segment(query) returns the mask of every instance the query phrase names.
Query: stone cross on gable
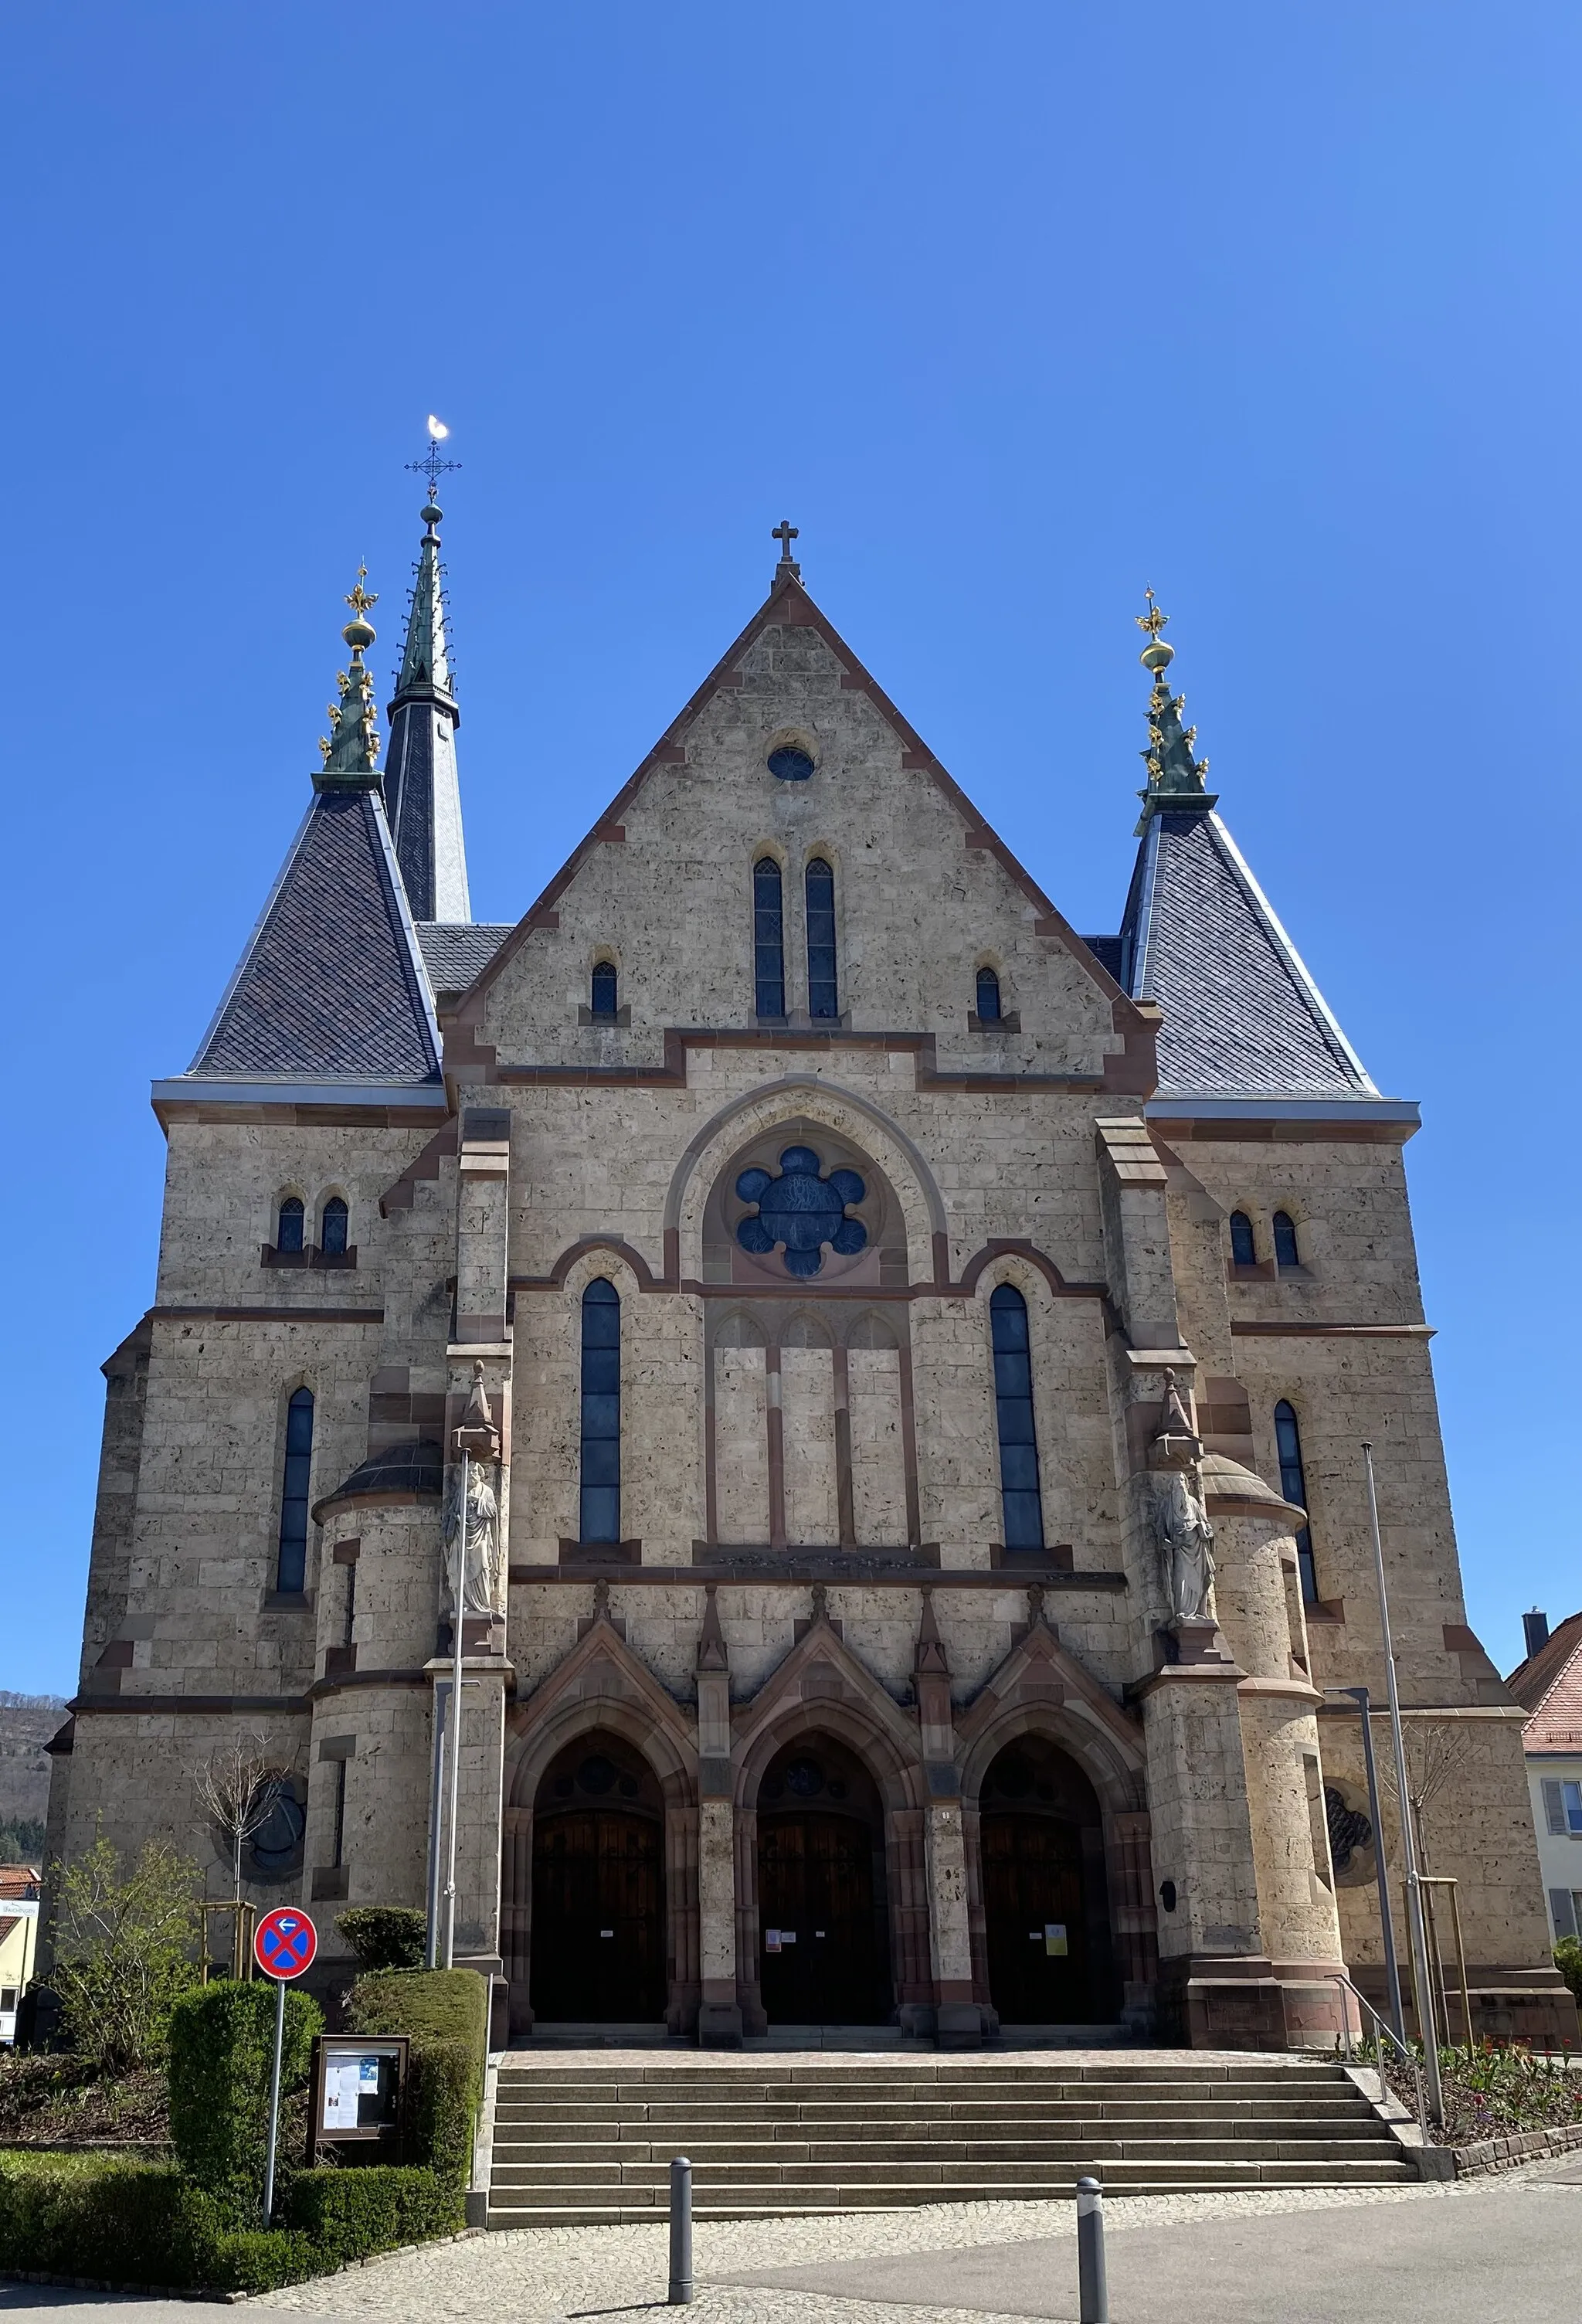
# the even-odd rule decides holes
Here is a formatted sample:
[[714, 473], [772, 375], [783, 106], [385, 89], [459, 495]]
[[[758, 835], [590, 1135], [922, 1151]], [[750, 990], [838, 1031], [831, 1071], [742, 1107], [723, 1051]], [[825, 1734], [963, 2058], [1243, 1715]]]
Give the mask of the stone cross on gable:
[[777, 571], [787, 571], [799, 576], [801, 567], [792, 558], [791, 543], [799, 537], [799, 529], [790, 524], [788, 521], [783, 520], [771, 532], [771, 537], [781, 542], [781, 553]]

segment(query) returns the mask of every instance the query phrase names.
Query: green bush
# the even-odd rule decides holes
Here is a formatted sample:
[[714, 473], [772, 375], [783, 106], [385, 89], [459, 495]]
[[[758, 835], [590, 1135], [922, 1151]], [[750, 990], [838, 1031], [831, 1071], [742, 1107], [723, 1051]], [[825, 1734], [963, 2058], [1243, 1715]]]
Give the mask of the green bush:
[[[170, 2135], [179, 2163], [197, 2183], [214, 2191], [236, 2183], [261, 2190], [265, 2164], [276, 2001], [274, 1985], [219, 1980], [181, 1997], [171, 2011], [169, 2030]], [[281, 2080], [282, 2098], [300, 2088], [308, 2077], [313, 2036], [323, 2029], [323, 2014], [308, 1995], [286, 1990]]]
[[1556, 1944], [1553, 1955], [1555, 1962], [1578, 2004], [1582, 2006], [1582, 1942], [1576, 1938], [1565, 1938]]
[[306, 2233], [324, 2265], [335, 2265], [374, 2253], [460, 2231], [464, 2226], [464, 2205], [459, 2189], [441, 2183], [428, 2170], [374, 2165], [358, 2168], [324, 2168], [300, 2173], [291, 2181], [285, 2209], [289, 2227]]
[[361, 1969], [365, 1972], [423, 1969], [427, 1945], [427, 1924], [424, 1914], [413, 1908], [392, 1906], [363, 1906], [353, 1908], [336, 1917], [334, 1926], [350, 1943]]
[[405, 1971], [378, 1973], [357, 1979], [345, 2006], [348, 2023], [354, 2033], [409, 2035], [406, 2153], [409, 2162], [427, 2167], [449, 2186], [463, 2187], [470, 2174], [473, 2140], [487, 2054], [488, 1986], [475, 1971]]
[[0, 2269], [189, 2290], [252, 2292], [270, 2291], [374, 2253], [461, 2230], [464, 2208], [459, 2192], [422, 2170], [379, 2168], [301, 2172], [288, 2184], [285, 2228], [265, 2231], [254, 2225], [240, 2198], [205, 2191], [170, 2165], [149, 2165], [102, 2155], [25, 2154], [0, 2152]]
[[199, 1936], [198, 1867], [163, 1843], [150, 1841], [125, 1872], [117, 1851], [103, 1834], [69, 1865], [51, 1868], [55, 1892], [54, 1964], [44, 1984], [59, 2001], [66, 2045], [112, 2076], [151, 2063], [161, 2049], [170, 2010], [178, 1995], [198, 1981], [193, 1958]]

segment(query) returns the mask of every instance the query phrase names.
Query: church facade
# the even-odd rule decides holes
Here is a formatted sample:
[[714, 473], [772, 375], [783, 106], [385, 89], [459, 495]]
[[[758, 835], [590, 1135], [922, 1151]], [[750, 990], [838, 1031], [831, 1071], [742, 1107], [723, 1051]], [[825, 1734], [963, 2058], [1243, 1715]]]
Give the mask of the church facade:
[[[1403, 1165], [1418, 1113], [1369, 1080], [1217, 814], [1152, 604], [1144, 622], [1148, 770], [1132, 886], [1116, 934], [1078, 936], [878, 687], [805, 588], [786, 527], [768, 597], [536, 902], [510, 927], [470, 918], [437, 526], [430, 497], [382, 773], [361, 583], [334, 724], [301, 827], [192, 1066], [153, 1087], [170, 1151], [155, 1303], [112, 1358], [79, 1689], [56, 1748], [51, 1853], [172, 1839], [229, 1894], [229, 1850], [205, 1824], [194, 1777], [239, 1738], [273, 1767], [270, 1815], [246, 1840], [248, 1895], [310, 1908], [333, 1975], [348, 1904], [422, 1904], [494, 1983], [496, 2039], [580, 2023], [655, 2024], [717, 2045], [792, 2024], [886, 2024], [962, 2046], [1017, 2025], [1100, 2026], [1196, 2043], [1284, 2048], [1332, 2040], [1346, 1975], [1383, 1997], [1377, 1853], [1386, 1848], [1403, 1932], [1393, 1794], [1371, 1812], [1353, 1687], [1385, 1692], [1361, 1448], [1374, 1443], [1403, 1698], [1421, 1763], [1456, 1770], [1421, 1811], [1431, 1870], [1457, 1879], [1476, 2034], [1576, 2036], [1575, 2011], [1550, 1964], [1515, 1704], [1466, 1624]], [[446, 1803], [458, 1577], [463, 1663], [453, 1898]]]

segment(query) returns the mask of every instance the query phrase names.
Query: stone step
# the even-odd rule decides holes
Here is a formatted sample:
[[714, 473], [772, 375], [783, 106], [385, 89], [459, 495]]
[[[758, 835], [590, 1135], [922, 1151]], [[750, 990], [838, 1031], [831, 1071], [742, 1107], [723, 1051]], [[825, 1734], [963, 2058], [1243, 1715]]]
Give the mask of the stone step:
[[690, 2085], [808, 2088], [890, 2084], [906, 2090], [925, 2084], [998, 2086], [1016, 2082], [1166, 2082], [1180, 2087], [1229, 2081], [1251, 2087], [1332, 2079], [1338, 2070], [1331, 2062], [1295, 2060], [1192, 2061], [1189, 2052], [1180, 2070], [1152, 2061], [1119, 2062], [1112, 2059], [1002, 2059], [987, 2052], [955, 2058], [931, 2052], [910, 2061], [886, 2053], [869, 2061], [769, 2066], [757, 2058], [731, 2066], [699, 2062], [695, 2049], [663, 2061], [600, 2064], [582, 2056], [574, 2066], [506, 2052], [500, 2063], [501, 2080], [543, 2086], [637, 2085], [684, 2081]]
[[1098, 2094], [1074, 2098], [1021, 2096], [997, 2104], [980, 2098], [917, 2100], [907, 2106], [893, 2101], [703, 2101], [656, 2097], [628, 2104], [598, 2101], [533, 2103], [512, 2097], [497, 2101], [497, 2122], [578, 2127], [624, 2122], [691, 2124], [864, 2124], [914, 2123], [934, 2125], [1001, 2121], [1018, 2124], [1092, 2119], [1266, 2121], [1365, 2116], [1372, 2112], [1361, 2093], [1353, 2089], [1279, 2097], [1156, 2098]]
[[[971, 2142], [945, 2147], [900, 2142], [820, 2144], [773, 2148], [747, 2143], [691, 2146], [686, 2151], [696, 2170], [718, 2178], [740, 2173], [786, 2181], [820, 2175], [833, 2168], [845, 2176], [909, 2175], [934, 2177], [984, 2167], [1003, 2174], [1068, 2166], [1074, 2172], [1150, 2155], [1165, 2162], [1327, 2161], [1368, 2160], [1379, 2151], [1373, 2139], [1288, 2138], [1259, 2143], [1219, 2139], [1156, 2140], [1143, 2136], [1134, 2139]], [[630, 2179], [667, 2171], [676, 2150], [668, 2143], [647, 2147], [637, 2142], [619, 2147], [495, 2153], [492, 2182], [496, 2187]]]

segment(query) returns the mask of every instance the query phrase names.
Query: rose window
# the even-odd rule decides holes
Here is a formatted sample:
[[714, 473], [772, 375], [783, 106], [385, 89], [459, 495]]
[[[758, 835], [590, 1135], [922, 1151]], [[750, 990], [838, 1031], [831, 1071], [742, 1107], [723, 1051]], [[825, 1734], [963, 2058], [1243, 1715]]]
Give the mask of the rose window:
[[791, 1146], [781, 1154], [779, 1175], [755, 1167], [740, 1173], [735, 1188], [739, 1198], [758, 1206], [736, 1226], [737, 1240], [742, 1249], [757, 1256], [767, 1256], [783, 1245], [786, 1267], [795, 1277], [812, 1277], [821, 1270], [825, 1244], [841, 1256], [854, 1256], [866, 1247], [869, 1233], [861, 1222], [846, 1216], [848, 1208], [863, 1201], [867, 1188], [861, 1176], [848, 1168], [838, 1168], [823, 1176], [818, 1154], [809, 1147]]

